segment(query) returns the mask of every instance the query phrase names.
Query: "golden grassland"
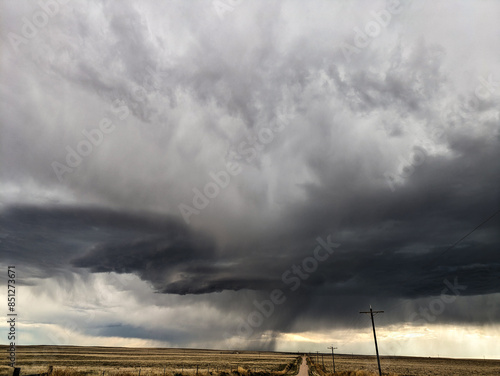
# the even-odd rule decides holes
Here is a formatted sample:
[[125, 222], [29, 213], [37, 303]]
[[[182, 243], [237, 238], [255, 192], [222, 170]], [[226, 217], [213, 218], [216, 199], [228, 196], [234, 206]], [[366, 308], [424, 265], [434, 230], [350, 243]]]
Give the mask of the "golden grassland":
[[[222, 376], [238, 372], [242, 375], [260, 374], [275, 375], [296, 374], [297, 354], [278, 353], [274, 352], [230, 351], [186, 349], [145, 348], [80, 347], [76, 346], [16, 346], [16, 366], [21, 368], [21, 375], [26, 375], [47, 372], [48, 366], [54, 366], [52, 376], [101, 375], [110, 376], [133, 375], [150, 376], [177, 376], [181, 375], [194, 376], [198, 372], [198, 376]], [[10, 368], [7, 363], [7, 346], [0, 346], [0, 351], [4, 352], [6, 361], [0, 367], [0, 375], [7, 375]]]
[[[297, 374], [301, 359], [297, 353], [204, 350], [190, 349], [88, 347], [66, 346], [17, 346], [16, 350], [17, 366], [21, 368], [21, 376], [46, 372], [49, 366], [53, 366], [53, 376], [195, 376], [198, 368], [198, 376], [291, 376]], [[387, 376], [455, 376], [476, 375], [487, 376], [500, 375], [500, 360], [459, 359], [406, 357], [392, 357], [381, 356], [382, 373]], [[336, 376], [378, 376], [376, 356], [339, 355], [335, 354]], [[311, 354], [308, 358], [309, 376], [333, 376], [331, 354]], [[10, 369], [7, 359], [7, 346], [0, 346], [0, 350], [6, 355], [0, 366], [0, 375], [8, 375]]]
[[[382, 374], [388, 376], [468, 376], [472, 375], [491, 376], [496, 376], [500, 375], [500, 360], [436, 358], [410, 357], [380, 356]], [[335, 376], [378, 376], [378, 370], [376, 356], [342, 355], [335, 354]], [[333, 370], [331, 354], [324, 354], [322, 359], [321, 353], [317, 358], [315, 354], [311, 354], [308, 363], [310, 366], [310, 376], [332, 376]]]

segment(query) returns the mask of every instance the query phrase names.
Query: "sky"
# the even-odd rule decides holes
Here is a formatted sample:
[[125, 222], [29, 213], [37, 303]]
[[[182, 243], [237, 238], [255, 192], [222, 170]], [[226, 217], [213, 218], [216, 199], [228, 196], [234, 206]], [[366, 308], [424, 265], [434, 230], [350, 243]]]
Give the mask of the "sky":
[[[384, 310], [375, 316], [380, 354], [399, 355], [500, 358], [500, 163], [500, 53], [498, 49], [500, 5], [498, 1], [275, 1], [271, 0], [146, 1], [80, 1], [2, 1], [0, 11], [0, 301], [7, 302], [7, 267], [16, 266], [17, 344], [48, 344], [274, 350], [281, 351], [325, 351], [334, 343], [339, 353], [374, 354], [370, 316], [359, 311]], [[3, 302], [0, 343], [7, 344], [7, 305]]]

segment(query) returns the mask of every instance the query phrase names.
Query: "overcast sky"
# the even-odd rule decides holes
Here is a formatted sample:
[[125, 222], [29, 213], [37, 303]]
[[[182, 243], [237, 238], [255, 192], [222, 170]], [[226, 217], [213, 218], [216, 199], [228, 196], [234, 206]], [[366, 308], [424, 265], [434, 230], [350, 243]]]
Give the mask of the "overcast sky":
[[[193, 347], [322, 351], [333, 342], [340, 353], [374, 354], [369, 316], [357, 313], [372, 308], [386, 311], [376, 316], [381, 354], [500, 358], [500, 214], [492, 217], [500, 208], [500, 52], [498, 48], [500, 5], [497, 1], [233, 1], [43, 1], [4, 1], [0, 6], [0, 260], [2, 285], [6, 284], [6, 266], [15, 265], [17, 273], [18, 344], [50, 344]], [[483, 224], [453, 248], [448, 248], [479, 225]], [[0, 327], [7, 331], [5, 316]]]

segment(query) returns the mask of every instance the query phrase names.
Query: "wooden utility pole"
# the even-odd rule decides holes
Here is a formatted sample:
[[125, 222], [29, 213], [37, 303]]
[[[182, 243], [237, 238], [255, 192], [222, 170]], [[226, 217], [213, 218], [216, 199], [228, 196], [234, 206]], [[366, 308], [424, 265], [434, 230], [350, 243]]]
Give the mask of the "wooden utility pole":
[[381, 368], [380, 363], [378, 347], [377, 343], [376, 334], [373, 316], [378, 313], [384, 313], [384, 311], [373, 311], [371, 305], [370, 306], [370, 311], [362, 311], [358, 313], [362, 313], [367, 314], [369, 313], [371, 317], [375, 345], [377, 358], [379, 374], [379, 376], [382, 376]]
[[337, 349], [337, 347], [333, 347], [333, 344], [331, 347], [327, 347], [327, 348], [332, 350], [332, 361], [333, 369], [333, 373], [335, 373], [335, 369], [334, 354], [334, 349]]

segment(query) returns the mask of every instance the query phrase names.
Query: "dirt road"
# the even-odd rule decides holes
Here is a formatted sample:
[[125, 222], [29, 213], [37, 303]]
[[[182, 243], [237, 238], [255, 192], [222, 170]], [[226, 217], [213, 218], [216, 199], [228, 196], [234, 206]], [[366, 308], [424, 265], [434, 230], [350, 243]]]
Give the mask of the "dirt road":
[[306, 358], [307, 357], [303, 356], [301, 365], [298, 372], [297, 376], [308, 376], [308, 370], [309, 370], [308, 366], [306, 362]]

